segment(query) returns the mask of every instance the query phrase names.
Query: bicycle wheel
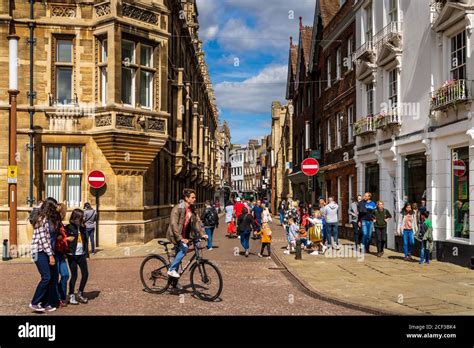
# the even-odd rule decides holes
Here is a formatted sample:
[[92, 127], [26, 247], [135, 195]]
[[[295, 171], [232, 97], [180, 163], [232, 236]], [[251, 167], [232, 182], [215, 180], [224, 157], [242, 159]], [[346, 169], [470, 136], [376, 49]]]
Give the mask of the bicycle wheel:
[[150, 255], [144, 259], [141, 265], [140, 270], [140, 275], [141, 281], [146, 291], [151, 293], [160, 294], [165, 292], [168, 288], [170, 284], [169, 279], [167, 273], [168, 269], [168, 265], [164, 258], [158, 255]]
[[217, 299], [220, 295], [222, 291], [223, 285], [223, 280], [220, 272], [218, 268], [213, 264], [206, 260], [199, 263], [194, 263], [190, 271], [190, 276], [191, 284], [193, 291], [199, 299], [206, 301], [213, 301]]

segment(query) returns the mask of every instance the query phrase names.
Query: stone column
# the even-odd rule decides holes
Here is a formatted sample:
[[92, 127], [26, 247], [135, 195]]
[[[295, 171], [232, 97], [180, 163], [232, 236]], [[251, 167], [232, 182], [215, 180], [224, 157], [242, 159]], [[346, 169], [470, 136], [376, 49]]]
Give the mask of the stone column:
[[199, 128], [198, 123], [199, 118], [198, 109], [198, 102], [194, 102], [193, 106], [192, 121], [193, 133], [192, 146], [193, 156], [192, 154], [193, 162], [194, 164], [198, 164], [199, 149], [198, 142], [199, 138], [198, 137]]
[[176, 132], [175, 136], [176, 140], [176, 162], [175, 175], [180, 174], [184, 167], [183, 148], [183, 114], [184, 110], [183, 99], [183, 93], [184, 87], [183, 80], [183, 76], [184, 68], [177, 68], [177, 82], [175, 86], [176, 90], [175, 95], [175, 99], [173, 102], [175, 107], [174, 116], [176, 120]]

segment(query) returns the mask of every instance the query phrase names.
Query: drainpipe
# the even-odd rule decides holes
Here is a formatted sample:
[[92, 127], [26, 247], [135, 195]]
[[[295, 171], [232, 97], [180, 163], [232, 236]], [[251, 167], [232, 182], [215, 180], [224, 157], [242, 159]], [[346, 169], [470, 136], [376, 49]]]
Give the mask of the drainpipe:
[[34, 61], [33, 63], [34, 55], [34, 46], [35, 42], [34, 33], [34, 29], [35, 25], [34, 20], [34, 0], [30, 0], [30, 22], [28, 23], [29, 29], [29, 39], [26, 41], [29, 45], [30, 77], [30, 88], [26, 95], [29, 99], [29, 143], [28, 147], [29, 153], [29, 195], [27, 201], [29, 208], [33, 206], [34, 199], [33, 194], [33, 175], [34, 169], [33, 165], [34, 149], [34, 130], [33, 126], [34, 106], [34, 101], [36, 94], [33, 89], [33, 83]]

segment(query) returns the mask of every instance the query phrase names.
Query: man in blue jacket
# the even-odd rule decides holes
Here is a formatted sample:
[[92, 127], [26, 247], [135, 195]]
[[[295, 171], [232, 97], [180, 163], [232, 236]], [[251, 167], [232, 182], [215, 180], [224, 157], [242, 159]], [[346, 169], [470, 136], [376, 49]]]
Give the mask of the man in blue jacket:
[[362, 243], [364, 246], [366, 254], [370, 252], [370, 244], [371, 244], [374, 227], [374, 222], [375, 218], [373, 213], [376, 208], [376, 203], [372, 201], [372, 194], [369, 192], [365, 192], [363, 200], [359, 202], [358, 211], [358, 216], [359, 226], [362, 230]]

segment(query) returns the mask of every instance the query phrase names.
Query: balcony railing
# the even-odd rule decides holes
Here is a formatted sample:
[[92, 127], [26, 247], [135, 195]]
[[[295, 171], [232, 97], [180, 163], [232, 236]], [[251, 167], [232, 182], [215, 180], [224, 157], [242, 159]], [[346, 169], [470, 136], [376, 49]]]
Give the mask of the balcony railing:
[[78, 104], [78, 99], [77, 94], [74, 94], [74, 98], [69, 99], [61, 98], [55, 98], [53, 95], [49, 94], [49, 106], [77, 106]]
[[[402, 32], [402, 22], [391, 22], [376, 34], [373, 39], [374, 44], [378, 49], [384, 44], [389, 42], [394, 43], [398, 46], [401, 38]], [[394, 42], [397, 41], [399, 42]]]
[[474, 86], [473, 81], [469, 80], [451, 80], [453, 81], [448, 81], [440, 88], [436, 90], [430, 94], [431, 100], [431, 111], [440, 110], [452, 106], [456, 107], [457, 103], [468, 101], [473, 99], [472, 96], [472, 91]]
[[393, 109], [388, 112], [390, 113], [381, 113], [379, 114], [374, 117], [374, 127], [377, 129], [385, 129], [393, 126], [397, 126], [401, 125], [401, 119], [399, 115], [398, 111], [395, 107]]
[[359, 47], [353, 54], [353, 61], [354, 61], [363, 57], [368, 54], [374, 53], [373, 52], [374, 50], [373, 45], [373, 41], [367, 41]]
[[354, 132], [355, 136], [361, 136], [371, 134], [375, 132], [376, 130], [374, 126], [374, 119], [373, 115], [370, 115], [357, 121], [354, 125]]

